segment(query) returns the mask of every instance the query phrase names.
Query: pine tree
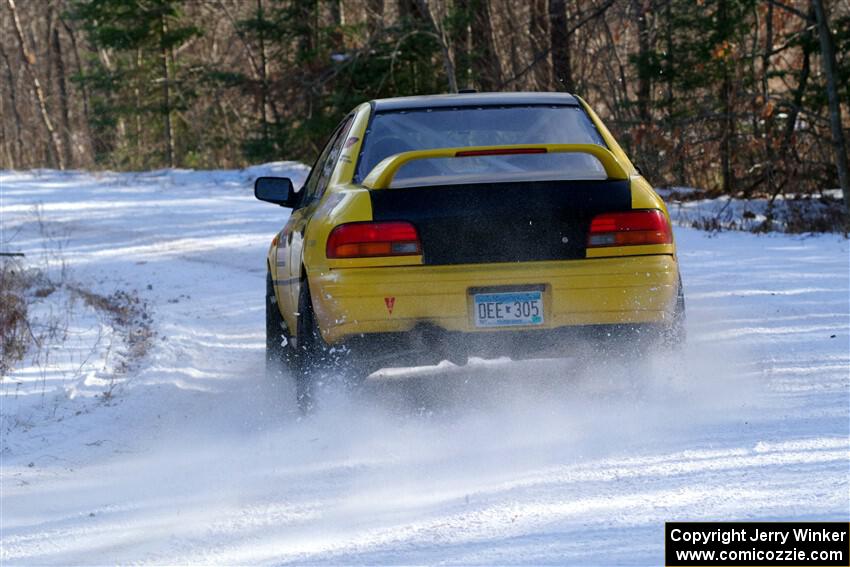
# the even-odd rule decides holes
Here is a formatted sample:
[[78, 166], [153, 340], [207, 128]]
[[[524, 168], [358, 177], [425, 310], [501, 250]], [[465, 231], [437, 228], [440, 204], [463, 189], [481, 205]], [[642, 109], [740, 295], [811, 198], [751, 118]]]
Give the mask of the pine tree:
[[[134, 167], [161, 165], [173, 167], [180, 162], [176, 139], [179, 133], [174, 121], [174, 111], [187, 104], [187, 93], [181, 90], [181, 72], [175, 62], [174, 49], [200, 33], [198, 29], [181, 21], [182, 0], [149, 0], [145, 2], [118, 0], [79, 0], [72, 5], [71, 16], [81, 23], [98, 54], [89, 73], [79, 78], [91, 87], [96, 117], [94, 127], [96, 137], [106, 139], [106, 146], [97, 158], [112, 158], [116, 152], [122, 164]], [[158, 139], [161, 151], [152, 153], [146, 142], [152, 138]], [[130, 121], [136, 127], [127, 128]], [[151, 128], [157, 131], [151, 137]]]

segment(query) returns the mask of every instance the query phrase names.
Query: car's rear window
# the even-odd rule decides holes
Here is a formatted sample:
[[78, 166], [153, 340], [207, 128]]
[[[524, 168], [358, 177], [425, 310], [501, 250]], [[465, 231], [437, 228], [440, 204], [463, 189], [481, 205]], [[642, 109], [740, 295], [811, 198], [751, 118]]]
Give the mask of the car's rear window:
[[[603, 139], [582, 108], [575, 106], [549, 105], [462, 107], [383, 112], [375, 113], [367, 131], [358, 164], [355, 180], [359, 182], [382, 160], [390, 155], [415, 150], [455, 147], [495, 145], [552, 143], [563, 144], [595, 144], [605, 146]], [[475, 158], [478, 168], [489, 163], [495, 171], [509, 165], [512, 169], [521, 171], [539, 166], [541, 158], [546, 159], [552, 167], [553, 159], [580, 177], [590, 171], [599, 172], [600, 166], [592, 156], [559, 155], [561, 156], [504, 156], [483, 160]], [[430, 160], [419, 165], [428, 171], [417, 173], [415, 161], [398, 172], [398, 181], [408, 184], [418, 177], [438, 178], [447, 175], [452, 175], [460, 164], [450, 165], [451, 160]]]

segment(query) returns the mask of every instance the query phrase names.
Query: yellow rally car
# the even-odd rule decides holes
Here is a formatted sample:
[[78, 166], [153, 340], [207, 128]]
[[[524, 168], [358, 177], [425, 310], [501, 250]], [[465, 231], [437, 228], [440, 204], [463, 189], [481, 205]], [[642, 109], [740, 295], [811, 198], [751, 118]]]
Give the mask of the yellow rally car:
[[595, 113], [578, 96], [556, 93], [484, 93], [382, 99], [359, 105], [337, 126], [299, 191], [288, 178], [257, 178], [255, 197], [293, 210], [283, 230], [273, 238], [267, 260], [267, 363], [273, 374], [288, 365], [295, 376], [300, 407], [310, 407], [317, 374], [327, 363], [354, 362], [362, 377], [381, 366], [439, 363], [441, 359], [463, 364], [469, 355], [530, 356], [545, 352], [563, 352], [579, 336], [599, 336], [603, 341], [647, 345], [646, 338], [679, 342], [683, 335], [684, 304], [671, 225], [664, 203], [634, 166]]

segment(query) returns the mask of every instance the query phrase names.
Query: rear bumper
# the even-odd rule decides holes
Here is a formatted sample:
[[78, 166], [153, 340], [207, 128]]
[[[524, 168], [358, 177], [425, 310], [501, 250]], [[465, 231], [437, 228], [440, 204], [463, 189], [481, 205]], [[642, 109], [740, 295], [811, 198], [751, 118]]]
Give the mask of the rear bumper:
[[[357, 336], [387, 333], [406, 333], [422, 326], [450, 333], [497, 335], [529, 331], [533, 334], [565, 327], [608, 325], [614, 326], [670, 323], [674, 308], [678, 286], [678, 269], [674, 256], [654, 255], [579, 260], [446, 266], [408, 266], [335, 269], [309, 275], [311, 294], [323, 337], [330, 344], [340, 343]], [[543, 285], [544, 322], [542, 326], [501, 329], [477, 329], [474, 324], [471, 288], [524, 286]]]

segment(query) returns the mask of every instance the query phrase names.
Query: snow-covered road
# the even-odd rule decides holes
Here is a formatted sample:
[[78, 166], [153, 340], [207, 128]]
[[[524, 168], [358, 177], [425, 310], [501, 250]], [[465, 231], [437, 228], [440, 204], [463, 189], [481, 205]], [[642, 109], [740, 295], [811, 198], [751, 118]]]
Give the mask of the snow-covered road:
[[[657, 357], [644, 366], [600, 362], [584, 369], [571, 361], [475, 361], [463, 369], [447, 365], [379, 376], [356, 396], [324, 399], [317, 415], [300, 420], [288, 389], [266, 383], [263, 374], [264, 252], [287, 211], [253, 201], [249, 181], [260, 172], [305, 174], [303, 167], [282, 163], [239, 172], [154, 172], [145, 174], [0, 172], [1, 251], [25, 251], [28, 263], [67, 281], [106, 296], [118, 290], [134, 292], [151, 313], [155, 340], [145, 357], [124, 374], [114, 374], [120, 357], [104, 318], [74, 299], [65, 346], [34, 358], [0, 381], [2, 564], [264, 563], [662, 564], [664, 520], [849, 520], [850, 508], [850, 279], [847, 240], [836, 236], [798, 237], [677, 230], [689, 316], [689, 345], [681, 357]], [[62, 290], [32, 305], [35, 314], [46, 318]]]

